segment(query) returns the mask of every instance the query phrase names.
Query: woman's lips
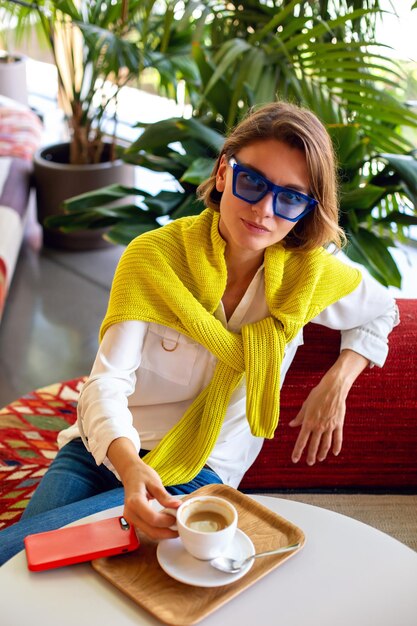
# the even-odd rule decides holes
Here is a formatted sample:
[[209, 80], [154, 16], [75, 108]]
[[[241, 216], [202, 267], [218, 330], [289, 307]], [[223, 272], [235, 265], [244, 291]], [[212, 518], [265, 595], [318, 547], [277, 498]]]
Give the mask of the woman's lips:
[[251, 232], [256, 233], [262, 234], [270, 232], [269, 229], [268, 229], [260, 224], [246, 220], [242, 218], [242, 221], [247, 229]]

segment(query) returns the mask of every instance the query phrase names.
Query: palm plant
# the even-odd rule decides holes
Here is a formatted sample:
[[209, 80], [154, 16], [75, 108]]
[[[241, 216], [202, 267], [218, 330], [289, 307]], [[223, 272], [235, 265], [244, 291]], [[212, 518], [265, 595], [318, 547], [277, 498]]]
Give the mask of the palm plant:
[[[378, 2], [365, 2], [369, 6], [339, 14], [336, 5], [357, 6], [355, 1], [311, 3], [301, 0], [266, 2], [243, 0], [237, 6], [229, 3], [223, 8], [216, 4], [209, 15], [204, 32], [193, 44], [193, 57], [199, 73], [197, 86], [190, 82], [189, 89], [194, 111], [192, 120], [172, 119], [148, 126], [138, 140], [125, 150], [123, 159], [154, 171], [169, 172], [177, 183], [177, 191], [162, 191], [154, 197], [140, 190], [115, 187], [81, 197], [67, 203], [69, 214], [58, 219], [53, 225], [70, 228], [110, 226], [107, 238], [123, 244], [141, 232], [159, 226], [164, 220], [198, 212], [203, 208], [195, 198], [196, 187], [211, 171], [214, 159], [229, 127], [236, 123], [250, 106], [272, 101], [278, 96], [309, 106], [326, 124], [333, 138], [340, 163], [341, 195], [341, 221], [351, 241], [346, 253], [365, 265], [376, 278], [385, 284], [399, 285], [401, 278], [389, 250], [395, 241], [404, 237], [408, 226], [417, 222], [413, 204], [417, 199], [417, 165], [412, 147], [400, 130], [406, 126], [417, 128], [417, 117], [389, 93], [401, 88], [403, 77], [399, 66], [383, 53], [384, 48], [376, 45], [370, 34], [378, 11]], [[109, 204], [114, 200], [129, 197], [137, 199], [120, 210]]]
[[162, 3], [155, 0], [79, 0], [0, 0], [0, 8], [3, 29], [12, 29], [18, 43], [36, 27], [42, 40], [47, 43], [57, 69], [59, 100], [68, 122], [70, 131], [70, 162], [74, 164], [95, 163], [102, 160], [105, 136], [113, 136], [111, 158], [115, 156], [117, 129], [117, 102], [121, 87], [138, 78], [145, 68], [164, 62], [162, 74], [170, 72], [173, 82], [177, 69], [176, 65], [189, 51], [189, 37], [178, 27], [175, 31], [172, 27], [175, 2], [168, 1]]

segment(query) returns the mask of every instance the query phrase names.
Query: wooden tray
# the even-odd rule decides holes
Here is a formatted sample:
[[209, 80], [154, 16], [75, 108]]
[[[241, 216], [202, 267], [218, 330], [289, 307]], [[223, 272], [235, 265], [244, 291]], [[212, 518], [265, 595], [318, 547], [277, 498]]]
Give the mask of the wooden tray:
[[299, 542], [302, 546], [293, 552], [256, 560], [247, 574], [239, 580], [228, 585], [212, 588], [203, 588], [184, 584], [173, 579], [165, 573], [159, 565], [156, 556], [157, 543], [142, 536], [140, 550], [124, 555], [93, 560], [92, 565], [95, 570], [143, 608], [162, 622], [171, 626], [189, 626], [198, 622], [240, 593], [288, 559], [293, 557], [304, 545], [306, 539], [302, 530], [249, 497], [230, 487], [216, 484], [203, 487], [188, 496], [203, 495], [214, 495], [226, 498], [233, 503], [238, 511], [239, 517], [238, 527], [250, 537], [257, 552]]

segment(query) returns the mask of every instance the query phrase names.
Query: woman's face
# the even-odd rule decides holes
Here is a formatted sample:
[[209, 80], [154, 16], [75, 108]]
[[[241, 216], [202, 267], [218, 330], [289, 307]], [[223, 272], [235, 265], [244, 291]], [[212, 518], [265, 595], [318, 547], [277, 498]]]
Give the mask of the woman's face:
[[[216, 177], [216, 189], [221, 192], [219, 229], [222, 237], [227, 243], [229, 253], [247, 256], [260, 256], [267, 247], [284, 239], [296, 223], [274, 215], [272, 205], [272, 193], [268, 193], [264, 198], [255, 204], [251, 204], [234, 196], [232, 190], [233, 170], [223, 155]], [[288, 187], [309, 195], [309, 177], [306, 159], [302, 150], [295, 148], [275, 139], [257, 141], [241, 149], [234, 156], [239, 163], [257, 171], [276, 185]]]

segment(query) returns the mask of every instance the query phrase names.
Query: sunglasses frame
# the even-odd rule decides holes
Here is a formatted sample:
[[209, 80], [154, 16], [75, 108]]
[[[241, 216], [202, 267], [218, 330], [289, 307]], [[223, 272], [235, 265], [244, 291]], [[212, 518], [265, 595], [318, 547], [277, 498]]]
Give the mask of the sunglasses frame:
[[[287, 187], [276, 185], [259, 173], [241, 164], [232, 156], [228, 162], [233, 171], [233, 178], [232, 187], [233, 195], [238, 198], [250, 204], [255, 204], [264, 198], [267, 193], [272, 192], [273, 196], [273, 209], [274, 215], [295, 223], [312, 211], [317, 206], [318, 201], [308, 195]], [[238, 193], [237, 192], [237, 177], [240, 172], [246, 172], [259, 178], [266, 184], [267, 188], [264, 194], [259, 197], [256, 201], [252, 202]], [[295, 193], [303, 199], [307, 201], [307, 206], [300, 215], [295, 218], [291, 218], [281, 213], [277, 209], [277, 200], [278, 192], [287, 191]]]

